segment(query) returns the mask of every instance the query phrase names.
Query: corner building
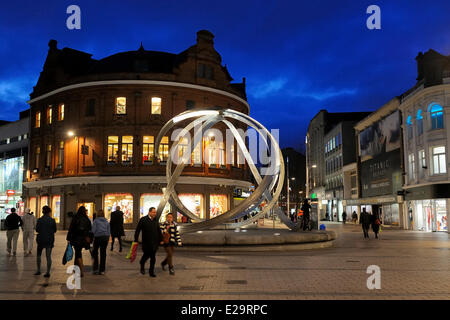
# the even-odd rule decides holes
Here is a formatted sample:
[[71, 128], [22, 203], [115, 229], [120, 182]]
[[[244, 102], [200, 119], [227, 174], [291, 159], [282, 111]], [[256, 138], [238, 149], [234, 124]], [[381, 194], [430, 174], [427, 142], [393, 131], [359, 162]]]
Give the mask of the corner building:
[[[107, 218], [118, 204], [125, 215], [125, 227], [134, 228], [141, 216], [146, 215], [151, 206], [157, 207], [162, 196], [162, 189], [166, 184], [166, 163], [172, 143], [171, 133], [163, 138], [158, 159], [155, 152], [155, 140], [159, 131], [167, 121], [186, 110], [214, 107], [230, 108], [248, 115], [249, 111], [245, 90], [245, 77], [242, 83], [231, 83], [232, 79], [226, 67], [222, 66], [220, 54], [214, 49], [213, 36], [209, 31], [198, 31], [196, 44], [178, 54], [144, 50], [142, 44], [138, 50], [118, 53], [100, 60], [93, 59], [91, 54], [68, 48], [58, 49], [56, 40], [50, 40], [48, 55], [38, 81], [30, 97], [30, 139], [29, 166], [23, 193], [27, 206], [40, 215], [43, 205], [49, 205], [60, 229], [67, 229], [70, 223], [69, 212], [75, 212], [81, 204], [87, 207], [90, 218], [101, 207]], [[191, 160], [178, 181], [176, 190], [183, 204], [201, 219], [210, 219], [234, 207], [234, 189], [248, 189], [251, 185], [246, 165], [236, 143], [229, 150], [225, 150], [225, 127], [213, 127], [223, 133], [223, 143], [212, 134], [204, 135], [201, 143], [192, 152]], [[237, 127], [245, 131], [247, 127], [235, 122]], [[168, 206], [165, 210], [176, 212], [176, 208]], [[180, 213], [176, 218], [181, 221]]]

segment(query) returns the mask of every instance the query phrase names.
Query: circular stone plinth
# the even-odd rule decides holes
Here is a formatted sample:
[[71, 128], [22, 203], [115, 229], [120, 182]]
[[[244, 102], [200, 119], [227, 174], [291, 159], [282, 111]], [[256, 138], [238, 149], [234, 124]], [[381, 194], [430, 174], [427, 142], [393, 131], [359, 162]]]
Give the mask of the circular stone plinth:
[[[334, 231], [321, 231], [299, 232], [292, 231], [285, 229], [240, 229], [240, 233], [233, 230], [208, 230], [192, 233], [181, 234], [183, 247], [177, 249], [185, 250], [208, 251], [214, 250], [225, 251], [261, 251], [274, 250], [278, 251], [325, 248], [331, 247], [337, 236]], [[135, 234], [130, 229], [130, 233], [126, 232], [126, 240], [131, 241], [133, 240], [131, 236]]]

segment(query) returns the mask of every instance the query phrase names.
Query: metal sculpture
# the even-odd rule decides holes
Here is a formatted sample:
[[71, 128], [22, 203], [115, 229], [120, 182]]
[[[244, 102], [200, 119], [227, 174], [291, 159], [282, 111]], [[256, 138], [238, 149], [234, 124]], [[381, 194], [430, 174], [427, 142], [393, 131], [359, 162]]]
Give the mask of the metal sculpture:
[[[292, 222], [289, 218], [276, 204], [282, 189], [285, 173], [283, 157], [277, 141], [265, 127], [257, 121], [247, 115], [231, 109], [194, 109], [182, 113], [168, 121], [159, 132], [155, 142], [156, 156], [159, 157], [159, 146], [163, 137], [178, 124], [186, 120], [195, 118], [182, 129], [173, 140], [166, 166], [166, 175], [167, 185], [163, 192], [163, 196], [158, 206], [156, 219], [159, 219], [168, 201], [176, 207], [180, 213], [199, 222], [180, 225], [180, 232], [193, 232], [211, 228], [221, 224], [230, 229], [241, 227], [252, 223], [273, 209], [283, 223], [293, 230], [299, 230], [299, 223]], [[252, 194], [234, 208], [220, 215], [209, 220], [202, 220], [182, 204], [175, 190], [176, 183], [190, 157], [190, 153], [184, 152], [174, 171], [172, 173], [172, 159], [181, 138], [189, 135], [192, 129], [200, 127], [200, 131], [196, 129], [189, 150], [193, 150], [202, 140], [204, 132], [219, 123], [225, 124], [232, 133], [240, 148], [258, 185]], [[240, 135], [237, 129], [230, 120], [236, 120], [256, 130], [269, 150], [272, 150], [271, 162], [272, 170], [262, 178], [251, 157], [244, 140]], [[266, 200], [265, 208], [249, 219], [237, 223], [230, 222], [248, 214], [254, 208], [258, 206]]]

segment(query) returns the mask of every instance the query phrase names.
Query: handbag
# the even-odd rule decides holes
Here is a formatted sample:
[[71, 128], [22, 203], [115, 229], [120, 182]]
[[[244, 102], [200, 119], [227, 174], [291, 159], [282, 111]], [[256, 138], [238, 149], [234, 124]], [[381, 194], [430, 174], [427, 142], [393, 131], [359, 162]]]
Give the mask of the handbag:
[[63, 256], [62, 263], [64, 266], [68, 261], [72, 260], [73, 256], [73, 249], [70, 243], [68, 243], [65, 251]]
[[378, 219], [376, 219], [375, 222], [376, 225], [381, 225], [381, 221]]
[[168, 244], [170, 241], [170, 235], [169, 228], [170, 228], [169, 225], [166, 229], [166, 230], [163, 234], [163, 240], [164, 244]]

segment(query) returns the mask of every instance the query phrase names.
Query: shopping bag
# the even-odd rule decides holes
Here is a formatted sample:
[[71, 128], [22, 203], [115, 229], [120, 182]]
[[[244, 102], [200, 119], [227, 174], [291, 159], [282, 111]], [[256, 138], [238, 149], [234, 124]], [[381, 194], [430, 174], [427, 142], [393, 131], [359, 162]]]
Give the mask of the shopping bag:
[[132, 262], [136, 259], [138, 244], [137, 242], [132, 242], [132, 244], [128, 253], [126, 257], [128, 260], [129, 258], [131, 263]]
[[72, 260], [73, 256], [73, 249], [70, 243], [68, 243], [62, 260], [62, 264], [65, 265], [68, 261]]
[[381, 233], [382, 229], [380, 224], [379, 227], [379, 233]]

